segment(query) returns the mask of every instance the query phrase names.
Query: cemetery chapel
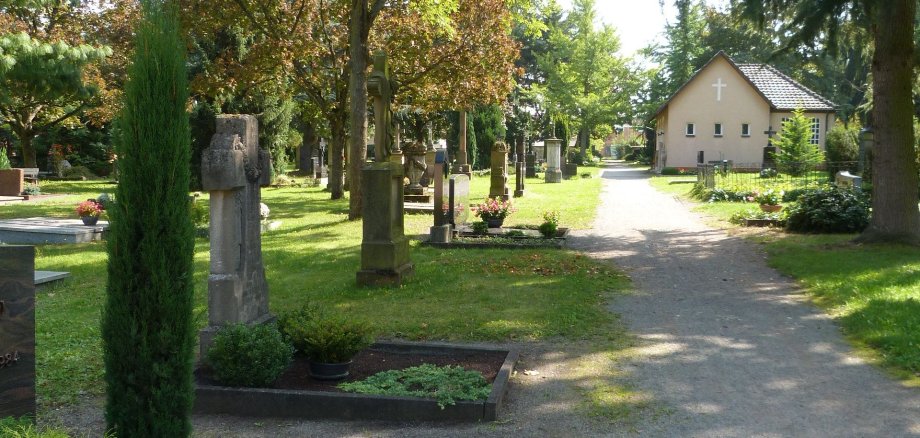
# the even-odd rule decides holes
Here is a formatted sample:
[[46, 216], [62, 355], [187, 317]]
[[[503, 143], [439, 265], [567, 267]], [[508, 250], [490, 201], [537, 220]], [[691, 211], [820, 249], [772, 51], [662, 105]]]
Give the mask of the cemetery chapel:
[[763, 162], [765, 149], [770, 139], [781, 131], [783, 120], [791, 117], [793, 109], [802, 108], [812, 124], [812, 143], [824, 150], [826, 133], [834, 121], [834, 104], [768, 64], [737, 64], [721, 50], [675, 92], [657, 111], [655, 117], [657, 121], [655, 170], [659, 172], [666, 167], [694, 167], [700, 162], [730, 160], [737, 166], [760, 168]]

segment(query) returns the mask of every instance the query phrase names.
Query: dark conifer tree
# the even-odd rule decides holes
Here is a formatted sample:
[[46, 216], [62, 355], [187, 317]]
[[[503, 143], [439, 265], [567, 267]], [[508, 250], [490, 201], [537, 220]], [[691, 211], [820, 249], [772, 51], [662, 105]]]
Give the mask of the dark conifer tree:
[[107, 391], [106, 418], [109, 429], [120, 437], [181, 437], [190, 435], [191, 427], [189, 418], [193, 400], [192, 367], [195, 340], [192, 316], [194, 231], [190, 217], [188, 196], [190, 149], [189, 119], [186, 110], [188, 94], [183, 44], [180, 40], [175, 12], [161, 0], [146, 0], [143, 4], [143, 16], [136, 29], [136, 50], [126, 86], [124, 108], [119, 120], [119, 137], [116, 142], [120, 175], [115, 204], [109, 211], [111, 226], [107, 239], [109, 257], [107, 295], [102, 323]]

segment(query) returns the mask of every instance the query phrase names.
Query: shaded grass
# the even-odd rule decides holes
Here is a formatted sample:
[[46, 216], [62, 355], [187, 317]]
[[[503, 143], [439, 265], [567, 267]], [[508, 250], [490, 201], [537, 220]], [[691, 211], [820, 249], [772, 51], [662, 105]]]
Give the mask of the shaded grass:
[[[816, 303], [836, 320], [849, 340], [868, 358], [875, 361], [900, 378], [907, 380], [908, 384], [920, 386], [920, 252], [916, 247], [893, 245], [858, 245], [851, 243], [857, 235], [807, 235], [778, 232], [750, 236], [763, 244], [768, 254], [768, 264], [784, 274], [795, 278]], [[751, 208], [753, 204], [743, 203], [718, 202], [698, 204], [694, 209], [715, 219], [719, 227], [734, 228], [727, 220], [733, 213]], [[687, 177], [657, 177], [650, 180], [656, 189], [689, 199], [690, 184], [670, 184], [673, 180]]]
[[818, 304], [837, 320], [846, 335], [859, 345], [871, 347], [880, 363], [904, 378], [914, 377], [914, 383], [920, 384], [920, 342], [920, 251], [915, 247], [899, 245], [857, 245], [850, 243], [854, 235], [808, 236], [796, 235], [785, 238], [776, 239], [767, 244], [770, 265], [784, 273], [793, 276], [803, 285]]
[[[411, 255], [416, 267], [416, 275], [400, 288], [360, 289], [354, 283], [359, 263], [362, 222], [347, 221], [347, 200], [332, 201], [320, 188], [264, 188], [263, 201], [271, 207], [271, 219], [283, 222], [280, 228], [262, 235], [263, 254], [270, 291], [270, 309], [279, 314], [312, 301], [369, 321], [379, 337], [425, 340], [484, 341], [525, 341], [590, 339], [608, 341], [623, 335], [612, 315], [602, 307], [612, 294], [628, 288], [628, 279], [618, 271], [571, 251], [539, 249], [465, 249], [441, 250], [412, 243]], [[37, 269], [71, 271], [71, 278], [40, 288], [36, 299], [37, 373], [40, 408], [77, 402], [81, 396], [100, 396], [104, 393], [101, 342], [99, 325], [105, 294], [107, 256], [103, 242], [72, 245], [45, 245], [37, 247]], [[544, 208], [559, 208], [566, 226], [587, 226], [593, 219], [601, 184], [599, 177], [548, 184], [529, 179], [525, 197], [515, 201], [519, 210], [512, 218], [523, 224], [539, 224]], [[16, 204], [0, 208], [0, 217], [58, 216], [71, 217], [74, 203], [103, 192], [106, 185], [93, 182], [48, 183], [55, 190], [77, 192], [72, 197], [50, 198], [46, 202]], [[198, 238], [195, 247], [195, 317], [198, 328], [207, 324], [208, 241]], [[405, 228], [410, 236], [426, 233], [433, 218], [425, 215], [407, 215]], [[475, 178], [472, 189], [474, 196], [486, 197], [489, 178]]]

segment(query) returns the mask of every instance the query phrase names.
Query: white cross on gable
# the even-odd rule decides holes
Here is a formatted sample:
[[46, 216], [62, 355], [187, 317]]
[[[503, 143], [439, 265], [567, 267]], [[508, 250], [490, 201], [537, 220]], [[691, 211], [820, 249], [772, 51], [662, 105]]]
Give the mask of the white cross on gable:
[[719, 77], [716, 83], [712, 84], [712, 87], [716, 88], [717, 92], [717, 101], [721, 101], [721, 94], [722, 88], [728, 87], [727, 86], [727, 84], [723, 83], [721, 77]]

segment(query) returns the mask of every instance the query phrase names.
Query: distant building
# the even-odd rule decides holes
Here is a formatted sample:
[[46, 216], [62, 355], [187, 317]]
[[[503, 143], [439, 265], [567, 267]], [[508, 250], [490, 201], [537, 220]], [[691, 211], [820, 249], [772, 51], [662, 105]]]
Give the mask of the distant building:
[[760, 167], [764, 158], [764, 149], [768, 144], [768, 130], [781, 131], [782, 121], [790, 116], [794, 109], [801, 108], [812, 122], [812, 143], [824, 149], [826, 132], [834, 121], [835, 108], [832, 102], [800, 84], [773, 67], [765, 64], [737, 64], [723, 52], [719, 52], [687, 81], [656, 113], [657, 126], [655, 167], [658, 172], [665, 167], [695, 167], [702, 156], [702, 162], [731, 160], [737, 165]]

